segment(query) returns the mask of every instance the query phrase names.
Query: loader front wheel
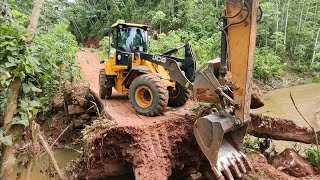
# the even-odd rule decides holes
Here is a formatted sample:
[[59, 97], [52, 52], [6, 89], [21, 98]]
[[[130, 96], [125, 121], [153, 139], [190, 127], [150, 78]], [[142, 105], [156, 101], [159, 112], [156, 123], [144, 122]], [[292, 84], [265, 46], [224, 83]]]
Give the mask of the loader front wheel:
[[168, 88], [169, 92], [169, 95], [168, 106], [173, 107], [178, 107], [184, 105], [189, 98], [190, 96], [190, 91], [181, 85], [177, 83], [175, 89], [170, 87]]
[[107, 89], [106, 84], [106, 77], [107, 77], [105, 73], [105, 70], [103, 69], [101, 69], [99, 73], [99, 95], [101, 99], [110, 99], [112, 94], [112, 87], [108, 87]]
[[144, 74], [134, 79], [131, 84], [129, 90], [129, 100], [133, 107], [139, 114], [147, 116], [156, 116], [162, 114], [163, 114], [164, 110], [168, 103], [168, 96], [169, 98], [168, 91], [165, 85], [158, 76], [151, 74]]

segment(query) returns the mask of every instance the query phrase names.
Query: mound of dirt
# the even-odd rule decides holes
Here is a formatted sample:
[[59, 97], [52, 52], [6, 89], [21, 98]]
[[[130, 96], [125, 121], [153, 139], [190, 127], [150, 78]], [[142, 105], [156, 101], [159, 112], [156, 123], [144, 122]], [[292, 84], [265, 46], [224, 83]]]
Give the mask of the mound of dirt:
[[101, 46], [100, 43], [100, 38], [96, 37], [88, 37], [88, 38], [82, 41], [81, 41], [80, 45], [81, 43], [84, 47], [91, 48], [99, 48]]
[[[104, 120], [100, 122], [96, 122], [91, 128], [85, 130], [84, 141], [84, 160], [76, 169], [79, 178], [93, 178], [98, 176], [103, 177], [117, 176], [126, 173], [134, 173], [135, 177], [140, 179], [150, 179], [154, 178], [161, 179], [165, 179], [172, 174], [172, 169], [177, 168], [183, 169], [184, 166], [192, 166], [200, 163], [200, 152], [197, 148], [192, 132], [192, 126], [194, 119], [184, 119], [187, 117], [181, 117], [174, 121], [166, 122], [152, 126], [144, 127], [136, 127], [130, 126], [124, 127], [115, 126], [114, 122], [109, 120]], [[105, 128], [95, 128], [100, 123], [106, 123]], [[108, 168], [113, 165], [113, 168]]]

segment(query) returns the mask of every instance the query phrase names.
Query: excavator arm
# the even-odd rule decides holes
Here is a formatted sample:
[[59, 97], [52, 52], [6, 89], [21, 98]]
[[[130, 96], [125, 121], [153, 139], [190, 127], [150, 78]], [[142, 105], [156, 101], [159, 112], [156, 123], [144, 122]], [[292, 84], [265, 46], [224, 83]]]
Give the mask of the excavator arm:
[[[240, 178], [242, 174], [253, 167], [245, 155], [240, 151], [246, 130], [247, 124], [250, 120], [249, 111], [250, 111], [251, 89], [253, 74], [253, 66], [256, 37], [259, 4], [258, 0], [225, 0], [224, 7], [221, 18], [222, 23], [221, 32], [221, 54], [219, 67], [217, 68], [215, 62], [208, 62], [205, 67], [197, 72], [195, 77], [194, 88], [195, 93], [205, 87], [209, 87], [213, 89], [216, 94], [212, 94], [212, 96], [218, 96], [221, 104], [221, 109], [207, 116], [200, 118], [195, 122], [194, 129], [194, 134], [200, 148], [210, 163], [212, 171], [212, 175], [219, 179], [233, 179], [234, 176]], [[229, 85], [225, 85], [227, 80]]]

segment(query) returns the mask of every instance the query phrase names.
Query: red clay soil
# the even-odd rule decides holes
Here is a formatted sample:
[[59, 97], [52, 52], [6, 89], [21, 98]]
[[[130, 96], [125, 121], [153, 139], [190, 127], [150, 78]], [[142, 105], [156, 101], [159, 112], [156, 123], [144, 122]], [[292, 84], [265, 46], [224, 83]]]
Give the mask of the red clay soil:
[[99, 48], [101, 46], [100, 43], [100, 38], [96, 37], [90, 37], [82, 41], [81, 40], [81, 44], [85, 47], [92, 48]]

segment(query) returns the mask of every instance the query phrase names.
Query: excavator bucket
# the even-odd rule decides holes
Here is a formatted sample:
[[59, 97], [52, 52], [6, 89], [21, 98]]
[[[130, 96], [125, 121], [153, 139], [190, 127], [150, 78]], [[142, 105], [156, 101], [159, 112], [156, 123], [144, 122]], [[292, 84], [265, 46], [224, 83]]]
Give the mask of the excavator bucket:
[[[233, 177], [241, 178], [241, 173], [245, 173], [253, 167], [245, 155], [240, 151], [239, 147], [241, 147], [244, 136], [246, 132], [246, 127], [239, 124], [240, 121], [234, 116], [224, 110], [222, 111], [216, 112], [201, 118], [197, 119], [194, 125], [194, 135], [199, 146], [211, 165], [214, 176], [218, 179], [233, 179]], [[220, 83], [217, 78], [218, 65], [219, 59], [210, 61], [201, 69], [197, 71], [194, 84], [194, 92], [196, 97], [205, 98], [199, 101], [209, 100], [211, 102], [215, 102], [219, 101], [219, 97], [215, 91], [221, 87]], [[208, 98], [211, 97], [216, 100]]]
[[246, 156], [238, 148], [242, 142], [244, 136], [246, 132], [246, 128], [242, 127], [238, 128], [234, 126], [234, 124], [230, 118], [224, 115], [210, 114], [210, 115], [200, 118], [195, 122], [194, 127], [194, 135], [199, 146], [202, 151], [208, 160], [211, 166], [212, 171], [217, 179], [234, 179], [233, 177], [241, 178], [241, 174], [246, 172], [252, 169], [252, 165]]

